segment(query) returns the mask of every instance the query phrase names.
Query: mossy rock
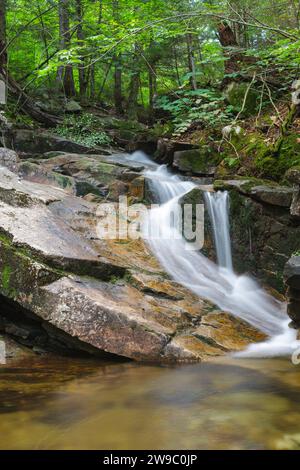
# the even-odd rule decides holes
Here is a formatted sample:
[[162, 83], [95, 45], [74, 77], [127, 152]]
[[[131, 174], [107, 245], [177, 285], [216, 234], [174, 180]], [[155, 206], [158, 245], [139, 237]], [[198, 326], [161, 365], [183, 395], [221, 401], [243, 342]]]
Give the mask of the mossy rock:
[[43, 184], [47, 184], [55, 187], [60, 188], [72, 194], [76, 194], [75, 183], [74, 178], [52, 171], [47, 171], [41, 167], [41, 166], [28, 161], [23, 161], [19, 166], [19, 174], [25, 179], [29, 181]]
[[277, 180], [281, 180], [287, 171], [291, 168], [300, 165], [300, 143], [298, 142], [299, 138], [298, 134], [293, 133], [286, 136], [283, 140], [278, 154], [273, 153], [271, 148], [269, 147], [267, 151], [260, 151], [260, 149], [256, 149], [256, 157], [255, 161], [256, 167], [262, 175], [273, 178]]
[[184, 173], [189, 173], [201, 176], [213, 176], [216, 170], [217, 165], [220, 163], [220, 155], [216, 154], [210, 146], [203, 146], [199, 149], [179, 151], [174, 153], [174, 159], [173, 166], [180, 171]]
[[240, 112], [242, 109], [244, 100], [247, 93], [247, 97], [243, 112], [243, 116], [250, 116], [256, 113], [259, 101], [259, 93], [252, 86], [248, 92], [249, 83], [240, 83], [232, 82], [228, 87], [225, 92], [227, 101], [234, 107], [235, 111]]
[[300, 165], [296, 166], [294, 166], [288, 170], [286, 174], [285, 175], [285, 179], [291, 183], [300, 185]]

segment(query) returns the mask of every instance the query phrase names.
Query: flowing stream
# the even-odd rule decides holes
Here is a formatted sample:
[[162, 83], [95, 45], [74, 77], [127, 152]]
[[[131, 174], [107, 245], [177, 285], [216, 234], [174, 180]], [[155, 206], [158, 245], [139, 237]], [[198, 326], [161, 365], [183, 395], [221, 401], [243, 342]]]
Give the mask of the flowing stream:
[[197, 185], [189, 181], [182, 181], [179, 176], [172, 174], [165, 165], [153, 167], [153, 162], [140, 151], [130, 156], [132, 160], [150, 164], [152, 168], [145, 171], [145, 175], [149, 180], [154, 193], [159, 200], [160, 205], [148, 212], [147, 218], [144, 229], [145, 233], [160, 234], [160, 236], [146, 238], [153, 253], [173, 279], [186, 287], [201, 297], [208, 299], [220, 308], [249, 323], [267, 335], [270, 339], [263, 343], [251, 345], [248, 349], [238, 355], [258, 357], [277, 356], [290, 354], [300, 346], [300, 342], [296, 340], [296, 331], [288, 327], [289, 321], [286, 314], [286, 305], [273, 297], [258, 285], [254, 279], [246, 275], [237, 275], [233, 269], [230, 236], [229, 205], [229, 196], [227, 192], [205, 193], [205, 201], [210, 217], [213, 229], [218, 261], [218, 265], [212, 262], [200, 252], [190, 251], [184, 238], [179, 234], [175, 224], [169, 222], [178, 215], [180, 208], [179, 200]]

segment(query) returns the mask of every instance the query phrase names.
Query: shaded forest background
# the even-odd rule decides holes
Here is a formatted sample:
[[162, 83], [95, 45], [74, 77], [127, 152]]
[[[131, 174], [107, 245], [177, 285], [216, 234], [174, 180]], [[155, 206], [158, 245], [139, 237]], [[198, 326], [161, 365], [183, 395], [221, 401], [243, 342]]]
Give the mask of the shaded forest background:
[[[158, 134], [178, 138], [197, 129], [223, 128], [223, 140], [241, 120], [253, 117], [257, 125], [265, 109], [269, 110], [269, 127], [275, 128], [276, 137], [272, 142], [275, 152], [281, 146], [281, 138], [298, 115], [297, 84], [291, 101], [292, 85], [299, 76], [300, 54], [300, 2], [296, 0], [209, 0], [31, 0], [0, 0], [0, 73], [6, 84], [10, 98], [4, 113], [10, 118], [30, 124], [32, 120], [46, 126], [58, 126], [58, 132], [67, 134], [71, 127], [79, 134], [84, 126], [93, 127], [92, 112], [96, 110], [153, 126]], [[90, 140], [90, 144], [109, 143], [111, 137], [99, 130]], [[231, 165], [235, 165], [240, 153], [231, 142]], [[77, 112], [82, 114], [80, 118], [71, 115]]]

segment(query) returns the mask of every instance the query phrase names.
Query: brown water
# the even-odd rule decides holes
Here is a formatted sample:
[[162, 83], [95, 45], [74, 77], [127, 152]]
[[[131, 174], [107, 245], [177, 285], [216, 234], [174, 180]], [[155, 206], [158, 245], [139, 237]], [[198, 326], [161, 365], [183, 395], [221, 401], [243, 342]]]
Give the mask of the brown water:
[[207, 364], [176, 367], [145, 366], [132, 363], [121, 363], [95, 362], [91, 360], [57, 359], [51, 358], [27, 363], [17, 368], [8, 366], [0, 368], [0, 449], [221, 449], [267, 449], [300, 448], [300, 380], [299, 367], [294, 366], [287, 360], [280, 359], [251, 361], [233, 360]]

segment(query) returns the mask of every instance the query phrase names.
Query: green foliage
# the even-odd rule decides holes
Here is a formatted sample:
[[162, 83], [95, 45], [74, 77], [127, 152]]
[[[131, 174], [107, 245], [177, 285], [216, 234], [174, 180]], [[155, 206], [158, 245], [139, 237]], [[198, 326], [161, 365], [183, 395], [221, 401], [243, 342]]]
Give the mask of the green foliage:
[[228, 168], [233, 169], [238, 167], [240, 163], [240, 161], [239, 157], [225, 157], [224, 160], [224, 162]]
[[203, 88], [193, 91], [186, 90], [184, 91], [180, 90], [176, 92], [178, 99], [174, 99], [169, 96], [162, 96], [157, 101], [157, 106], [165, 111], [167, 111], [172, 115], [174, 127], [174, 135], [179, 135], [187, 131], [193, 123], [197, 122], [204, 126], [211, 126], [222, 125], [229, 122], [233, 119], [233, 107], [226, 105], [223, 95], [216, 90]]
[[[298, 77], [300, 38], [299, 11], [292, 0], [233, 0], [229, 2], [221, 0], [130, 0], [122, 1], [70, 0], [64, 4], [68, 13], [70, 38], [64, 42], [60, 36], [58, 2], [46, 0], [11, 0], [7, 2], [7, 36], [10, 73], [26, 91], [34, 91], [38, 88], [56, 89], [60, 94], [65, 91], [58, 72], [68, 66], [68, 70], [72, 69], [76, 93], [84, 101], [110, 106], [115, 104], [116, 97], [115, 88], [116, 69], [122, 74], [121, 100], [124, 110], [128, 110], [129, 99], [133, 94], [138, 116], [145, 122], [152, 117], [151, 90], [154, 97], [154, 108], [169, 112], [172, 120], [171, 127], [161, 129], [163, 135], [180, 135], [188, 130], [195, 124], [199, 127], [219, 127], [231, 122], [240, 108], [245, 88], [237, 98], [238, 104], [227, 105], [221, 92], [224, 79], [250, 82], [255, 72], [257, 79], [248, 95], [254, 104], [251, 113], [257, 112], [281, 93], [290, 89], [291, 81]], [[89, 144], [107, 143], [109, 139], [100, 126], [89, 132], [74, 119], [69, 117], [57, 131]], [[218, 27], [223, 18], [228, 18], [228, 24], [236, 35], [237, 47], [222, 47], [218, 38]], [[238, 67], [227, 68], [230, 58], [237, 56]], [[85, 91], [80, 86], [81, 71], [84, 75]], [[82, 18], [78, 18], [78, 4], [82, 5]], [[154, 83], [152, 91], [149, 85], [151, 72]], [[136, 89], [131, 85], [136, 76]], [[82, 25], [82, 37], [77, 36]], [[239, 57], [245, 57], [249, 59], [239, 61]]]
[[56, 129], [56, 134], [71, 140], [80, 144], [85, 145], [90, 147], [94, 147], [98, 145], [109, 145], [112, 143], [112, 139], [110, 137], [101, 127], [101, 122], [98, 118], [93, 115], [88, 113], [85, 113], [79, 116], [75, 115], [66, 116], [62, 125], [58, 126]]

